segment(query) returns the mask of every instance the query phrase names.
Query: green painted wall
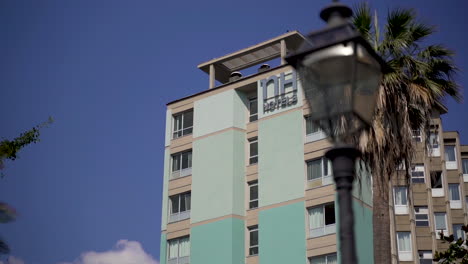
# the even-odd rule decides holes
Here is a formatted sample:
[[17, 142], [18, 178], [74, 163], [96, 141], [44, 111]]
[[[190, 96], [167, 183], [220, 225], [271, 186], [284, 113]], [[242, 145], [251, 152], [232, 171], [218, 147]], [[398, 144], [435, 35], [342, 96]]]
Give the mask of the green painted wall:
[[236, 218], [231, 218], [193, 227], [191, 230], [190, 241], [191, 239], [191, 251], [190, 264], [240, 264], [245, 263], [244, 240], [245, 229], [244, 226], [244, 221]]
[[239, 93], [234, 90], [230, 90], [196, 101], [194, 104], [194, 137], [199, 137], [224, 129], [232, 127], [236, 127], [245, 129], [246, 125], [245, 121], [247, 113], [247, 109], [243, 98], [240, 93]]
[[306, 263], [306, 244], [305, 221], [305, 208], [304, 201], [292, 204], [283, 206], [262, 211], [259, 212], [259, 254], [260, 264]]
[[304, 196], [305, 182], [304, 166], [303, 119], [302, 110], [300, 110], [269, 119], [260, 121], [258, 130], [259, 136], [259, 163], [258, 167], [259, 183], [259, 202], [260, 206], [265, 206], [303, 197]]
[[159, 263], [162, 264], [166, 264], [167, 260], [167, 255], [166, 257], [167, 251], [167, 241], [166, 234], [161, 234], [160, 249], [160, 258]]
[[164, 163], [163, 182], [162, 205], [161, 222], [161, 230], [165, 230], [167, 226], [168, 210], [168, 185], [169, 181], [170, 159], [170, 152], [169, 147], [165, 149], [164, 159]]
[[371, 178], [371, 174], [368, 170], [364, 169], [366, 168], [363, 163], [359, 164], [358, 162], [356, 165], [356, 179], [354, 183], [353, 192], [353, 196], [357, 198], [362, 201], [368, 205], [372, 207], [372, 193]]
[[235, 130], [231, 130], [194, 141], [193, 146], [192, 187], [191, 214], [191, 222], [194, 223], [231, 214], [244, 215], [245, 209], [244, 203], [245, 161], [245, 147], [246, 141], [244, 132]]
[[355, 216], [355, 230], [357, 245], [356, 249], [358, 258], [358, 263], [364, 264], [373, 263], [373, 230], [372, 213], [372, 209], [362, 205], [359, 201], [353, 200], [353, 208]]
[[[358, 260], [358, 263], [363, 264], [373, 263], [374, 259], [373, 250], [373, 228], [372, 213], [372, 209], [365, 205], [360, 201], [353, 199], [353, 203], [352, 203], [354, 214], [355, 232], [356, 248]], [[337, 248], [340, 249], [339, 232], [339, 228], [340, 218], [338, 213], [339, 211], [339, 204], [335, 202], [335, 210], [337, 229]], [[341, 262], [341, 256], [338, 251], [338, 263], [347, 263], [345, 262]]]

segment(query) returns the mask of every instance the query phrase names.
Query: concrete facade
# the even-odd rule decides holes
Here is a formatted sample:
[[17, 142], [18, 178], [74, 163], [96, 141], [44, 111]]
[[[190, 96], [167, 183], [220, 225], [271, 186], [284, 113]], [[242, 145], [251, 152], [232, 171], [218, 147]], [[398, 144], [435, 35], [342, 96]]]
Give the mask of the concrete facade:
[[[244, 50], [201, 64], [200, 68], [210, 74], [209, 89], [194, 95], [169, 103], [167, 107], [161, 243], [160, 264], [198, 264], [223, 263], [268, 264], [299, 263], [306, 264], [325, 259], [331, 264], [339, 260], [337, 239], [339, 235], [335, 190], [324, 154], [332, 145], [320, 132], [309, 132], [307, 119], [310, 109], [302, 97], [302, 89], [291, 67], [284, 65], [270, 68], [239, 79], [228, 81], [225, 70], [230, 69], [240, 70], [255, 63], [263, 63], [297, 48], [302, 35], [294, 31]], [[360, 173], [362, 179], [360, 187], [355, 189], [353, 206], [356, 213], [356, 234], [359, 241], [367, 241], [358, 247], [359, 263], [372, 263], [372, 205], [369, 173]], [[255, 97], [258, 106], [254, 109], [250, 108]], [[263, 85], [267, 85], [267, 97], [263, 96]], [[214, 88], [214, 79], [222, 84]]]

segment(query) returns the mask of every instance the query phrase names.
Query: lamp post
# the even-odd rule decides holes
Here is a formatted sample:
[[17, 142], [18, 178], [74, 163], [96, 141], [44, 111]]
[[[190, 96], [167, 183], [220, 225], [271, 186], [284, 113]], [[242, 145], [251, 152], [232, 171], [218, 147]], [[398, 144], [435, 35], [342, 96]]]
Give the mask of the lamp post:
[[355, 172], [355, 162], [361, 153], [354, 146], [345, 144], [349, 138], [357, 135], [371, 125], [384, 63], [369, 44], [359, 33], [350, 21], [352, 10], [339, 2], [334, 1], [320, 12], [320, 17], [327, 22], [327, 26], [323, 29], [309, 34], [298, 51], [287, 56], [286, 60], [297, 72], [304, 90], [305, 97], [310, 106], [310, 117], [331, 139], [336, 145], [326, 153], [326, 157], [332, 161], [334, 177], [338, 198], [340, 225], [340, 248], [342, 263], [357, 264], [354, 233], [354, 216], [352, 208], [352, 191]]

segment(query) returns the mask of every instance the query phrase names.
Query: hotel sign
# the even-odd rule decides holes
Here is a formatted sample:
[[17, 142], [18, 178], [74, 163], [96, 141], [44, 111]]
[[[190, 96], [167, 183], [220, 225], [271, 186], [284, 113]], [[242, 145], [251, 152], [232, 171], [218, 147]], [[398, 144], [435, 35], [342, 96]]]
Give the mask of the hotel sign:
[[263, 113], [271, 112], [289, 107], [289, 106], [296, 105], [298, 101], [296, 71], [291, 72], [286, 74], [282, 73], [278, 76], [274, 75], [260, 81], [260, 85], [262, 90], [263, 96]]

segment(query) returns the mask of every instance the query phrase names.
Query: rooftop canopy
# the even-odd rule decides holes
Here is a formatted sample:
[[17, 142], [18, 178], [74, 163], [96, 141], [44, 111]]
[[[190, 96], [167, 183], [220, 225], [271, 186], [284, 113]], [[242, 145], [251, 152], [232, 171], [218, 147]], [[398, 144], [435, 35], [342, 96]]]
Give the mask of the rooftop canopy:
[[[198, 68], [210, 75], [210, 65], [214, 65], [214, 79], [223, 84], [229, 82], [229, 77], [232, 72], [237, 71], [280, 57], [284, 57], [288, 51], [294, 51], [298, 49], [302, 43], [305, 37], [297, 31], [291, 31], [277, 37], [255, 45], [221, 57], [220, 58], [216, 58], [198, 65]], [[283, 54], [282, 51], [282, 42], [283, 44]]]

